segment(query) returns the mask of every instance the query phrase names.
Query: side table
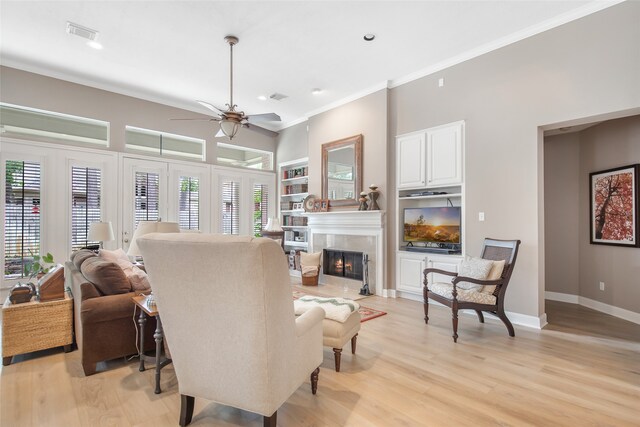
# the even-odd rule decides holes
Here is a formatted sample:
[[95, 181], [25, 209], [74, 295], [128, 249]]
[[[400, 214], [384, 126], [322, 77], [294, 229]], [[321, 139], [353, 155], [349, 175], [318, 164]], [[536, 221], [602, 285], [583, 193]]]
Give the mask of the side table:
[[[161, 394], [160, 382], [161, 376], [161, 369], [172, 362], [171, 358], [162, 357], [162, 351], [163, 331], [160, 317], [155, 304], [149, 304], [149, 298], [145, 295], [140, 295], [132, 298], [135, 304], [141, 311], [138, 319], [139, 329], [139, 357], [140, 361], [139, 372], [145, 371], [145, 361], [155, 362], [155, 394]], [[154, 335], [156, 346], [155, 357], [148, 356], [144, 354], [144, 333], [145, 325], [147, 321], [147, 317], [156, 317], [156, 329]]]
[[65, 352], [70, 352], [73, 341], [73, 298], [69, 293], [65, 293], [64, 299], [42, 302], [33, 297], [30, 302], [18, 304], [12, 304], [8, 297], [2, 307], [2, 350], [3, 366], [11, 365], [13, 356], [56, 347], [63, 346]]

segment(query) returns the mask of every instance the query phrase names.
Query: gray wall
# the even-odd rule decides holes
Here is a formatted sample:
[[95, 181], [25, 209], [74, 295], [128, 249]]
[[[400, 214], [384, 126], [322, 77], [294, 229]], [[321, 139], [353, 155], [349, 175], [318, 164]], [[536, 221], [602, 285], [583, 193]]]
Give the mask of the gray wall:
[[[197, 113], [106, 91], [7, 67], [0, 67], [0, 101], [12, 104], [84, 117], [110, 122], [110, 150], [123, 152], [125, 144], [125, 129], [126, 125], [198, 138], [206, 140], [206, 162], [216, 164], [217, 142], [230, 142], [225, 138], [213, 138], [219, 129], [216, 123], [205, 121], [173, 121], [168, 119], [175, 118], [208, 117]], [[232, 144], [276, 152], [276, 139], [243, 129], [242, 128], [232, 142]]]
[[575, 295], [579, 295], [579, 222], [580, 212], [584, 207], [580, 202], [580, 134], [576, 132], [568, 134], [553, 136], [545, 138], [544, 151], [544, 194], [545, 236], [545, 290], [555, 292]]
[[277, 139], [278, 142], [276, 155], [278, 164], [280, 163], [307, 157], [309, 151], [308, 138], [308, 134], [307, 130], [308, 126], [308, 122], [306, 121], [287, 128], [281, 131]]
[[[466, 251], [477, 256], [484, 236], [522, 240], [521, 250], [506, 300], [506, 310], [539, 317], [544, 311], [544, 266], [543, 161], [542, 138], [539, 126], [616, 111], [631, 109], [640, 105], [640, 52], [637, 45], [640, 38], [640, 2], [625, 2], [575, 21], [391, 90], [389, 101], [389, 132], [393, 136], [458, 120], [466, 120]], [[477, 222], [478, 211], [486, 212], [486, 222]], [[389, 242], [395, 242], [395, 229], [389, 228]], [[438, 77], [445, 77], [445, 87], [438, 88]], [[389, 150], [389, 166], [394, 166], [393, 150]], [[395, 171], [388, 174], [394, 188]], [[389, 220], [396, 221], [395, 216], [391, 213]]]

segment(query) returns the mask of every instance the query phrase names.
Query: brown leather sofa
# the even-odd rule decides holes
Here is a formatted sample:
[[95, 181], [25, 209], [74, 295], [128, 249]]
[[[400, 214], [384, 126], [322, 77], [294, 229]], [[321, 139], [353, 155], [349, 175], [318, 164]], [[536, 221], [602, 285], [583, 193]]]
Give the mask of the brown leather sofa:
[[[119, 276], [114, 279], [110, 277], [96, 277], [96, 273], [107, 275], [116, 271], [113, 266], [120, 268], [116, 263], [103, 260], [88, 251], [79, 251], [71, 255], [73, 260], [65, 262], [65, 287], [71, 289], [74, 299], [75, 338], [81, 355], [82, 365], [86, 376], [96, 373], [96, 363], [130, 355], [137, 354], [136, 340], [137, 314], [134, 322], [134, 304], [131, 298], [137, 294], [127, 288]], [[156, 346], [153, 336], [156, 325], [154, 319], [148, 319], [145, 326], [145, 350], [151, 350]], [[82, 264], [92, 257], [96, 257], [91, 261], [98, 269], [92, 269], [93, 274], [83, 273]], [[105, 282], [120, 282], [116, 287], [114, 295], [109, 290], [105, 293]], [[89, 275], [94, 282], [88, 279], [85, 274]], [[98, 286], [95, 282], [101, 282]]]

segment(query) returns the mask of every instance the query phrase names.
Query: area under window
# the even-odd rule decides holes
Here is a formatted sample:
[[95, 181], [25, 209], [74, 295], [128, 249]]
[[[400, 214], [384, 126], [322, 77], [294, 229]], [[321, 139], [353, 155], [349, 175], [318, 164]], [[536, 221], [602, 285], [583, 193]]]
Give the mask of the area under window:
[[170, 157], [193, 159], [204, 161], [205, 157], [204, 146], [206, 145], [204, 140], [184, 136], [127, 126], [126, 127], [126, 150], [132, 152], [138, 152], [142, 154]]
[[99, 242], [88, 241], [88, 233], [91, 222], [101, 222], [101, 170], [96, 168], [82, 167], [73, 166], [71, 170], [71, 181], [72, 201], [71, 214], [72, 212], [71, 242], [73, 251], [92, 245], [97, 245]]
[[180, 176], [179, 181], [179, 223], [180, 229], [199, 230], [199, 179], [196, 177]]
[[261, 236], [261, 231], [267, 226], [269, 207], [269, 200], [268, 185], [262, 184], [254, 184], [253, 193], [253, 199], [254, 203], [253, 212], [253, 228], [254, 236], [259, 237]]
[[239, 205], [240, 193], [240, 183], [235, 181], [223, 181], [221, 184], [221, 189], [222, 229], [222, 234], [239, 234], [240, 204]]
[[155, 173], [135, 172], [135, 204], [135, 229], [140, 221], [158, 221], [160, 218], [159, 213], [160, 175]]
[[4, 277], [9, 279], [24, 277], [24, 268], [33, 262], [33, 256], [40, 253], [40, 218], [41, 168], [39, 163], [33, 162], [8, 160], [5, 165], [5, 210], [4, 233]]
[[89, 145], [108, 146], [109, 124], [108, 122], [25, 107], [17, 106], [4, 103], [0, 103], [0, 133], [5, 137], [24, 139], [47, 142], [58, 142], [76, 145]]
[[218, 164], [223, 165], [246, 168], [264, 170], [273, 170], [273, 153], [271, 152], [254, 149], [223, 143], [217, 143], [217, 160]]

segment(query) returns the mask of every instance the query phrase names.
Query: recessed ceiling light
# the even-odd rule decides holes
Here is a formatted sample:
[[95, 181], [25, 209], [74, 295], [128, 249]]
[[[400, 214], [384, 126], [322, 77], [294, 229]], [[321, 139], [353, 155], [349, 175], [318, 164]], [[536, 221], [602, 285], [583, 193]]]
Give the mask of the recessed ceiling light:
[[257, 97], [259, 100], [263, 101], [267, 100], [267, 97], [265, 95], [261, 95]]
[[90, 47], [97, 50], [102, 50], [103, 48], [102, 44], [94, 40], [93, 41], [89, 41], [85, 44]]
[[375, 34], [371, 33], [366, 33], [368, 34], [365, 34], [363, 38], [364, 38], [365, 41], [373, 41], [375, 38], [376, 37]]
[[313, 95], [317, 95], [322, 93], [322, 89], [318, 88], [313, 88], [311, 92]]

